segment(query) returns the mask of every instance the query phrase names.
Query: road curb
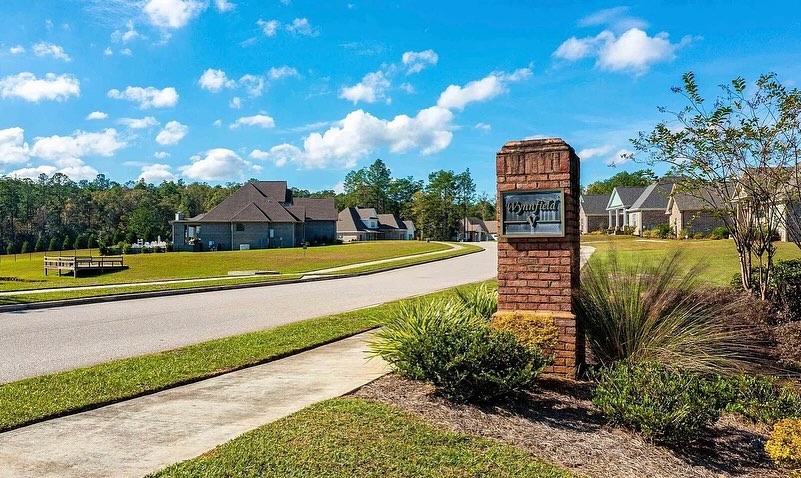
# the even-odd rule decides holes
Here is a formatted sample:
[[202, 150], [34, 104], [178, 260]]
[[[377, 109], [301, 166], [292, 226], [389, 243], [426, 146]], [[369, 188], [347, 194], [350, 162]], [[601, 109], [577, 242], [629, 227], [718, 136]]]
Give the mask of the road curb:
[[[122, 293], [91, 297], [48, 301], [35, 302], [20, 304], [0, 305], [0, 313], [42, 309], [71, 306], [159, 297], [165, 297], [197, 293], [275, 286], [308, 282], [315, 282], [357, 277], [369, 275], [422, 265], [487, 251], [483, 248], [479, 250], [469, 251], [451, 256], [434, 258], [411, 264], [405, 264], [386, 267], [368, 271], [340, 274], [335, 274], [304, 279], [304, 278], [270, 281], [212, 286], [203, 286], [180, 289], [156, 291]], [[57, 288], [52, 292], [58, 292]]]

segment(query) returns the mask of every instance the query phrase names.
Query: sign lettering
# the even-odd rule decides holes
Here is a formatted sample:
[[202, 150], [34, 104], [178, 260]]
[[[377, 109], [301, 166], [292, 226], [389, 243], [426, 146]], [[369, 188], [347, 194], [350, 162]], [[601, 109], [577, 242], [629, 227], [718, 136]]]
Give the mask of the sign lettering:
[[559, 237], [564, 236], [564, 213], [563, 209], [564, 197], [563, 190], [539, 190], [526, 192], [514, 191], [502, 193], [502, 235], [509, 237]]

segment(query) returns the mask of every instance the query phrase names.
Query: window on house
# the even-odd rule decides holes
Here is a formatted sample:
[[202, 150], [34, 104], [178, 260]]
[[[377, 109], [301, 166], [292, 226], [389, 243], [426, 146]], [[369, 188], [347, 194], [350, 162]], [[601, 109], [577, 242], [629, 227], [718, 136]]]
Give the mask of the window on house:
[[243, 223], [237, 223], [235, 226], [235, 230], [238, 232], [243, 232], [245, 229], [245, 227]]

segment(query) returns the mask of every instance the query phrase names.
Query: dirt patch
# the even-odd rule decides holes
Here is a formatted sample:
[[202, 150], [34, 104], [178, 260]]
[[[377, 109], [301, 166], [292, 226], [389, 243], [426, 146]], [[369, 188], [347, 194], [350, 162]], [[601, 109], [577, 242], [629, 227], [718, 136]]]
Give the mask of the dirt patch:
[[425, 383], [403, 379], [389, 374], [355, 392], [354, 396], [373, 399], [393, 405], [447, 429], [500, 440], [527, 450], [540, 458], [565, 466], [578, 474], [591, 477], [681, 477], [782, 477], [786, 475], [773, 467], [763, 450], [766, 439], [765, 429], [747, 425], [732, 417], [725, 417], [717, 423], [709, 437], [686, 449], [674, 450], [652, 444], [635, 435], [607, 426], [589, 401], [589, 386], [558, 380], [543, 380], [537, 389], [496, 406], [481, 406], [453, 403], [435, 392], [433, 387]]

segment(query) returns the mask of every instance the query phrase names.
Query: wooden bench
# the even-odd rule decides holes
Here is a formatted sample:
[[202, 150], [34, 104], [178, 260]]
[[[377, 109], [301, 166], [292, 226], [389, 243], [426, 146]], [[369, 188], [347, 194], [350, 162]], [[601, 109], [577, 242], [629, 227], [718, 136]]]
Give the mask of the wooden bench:
[[49, 270], [57, 270], [60, 277], [63, 271], [67, 271], [77, 278], [79, 272], [86, 271], [93, 271], [101, 273], [128, 269], [125, 265], [123, 256], [102, 256], [98, 257], [88, 256], [44, 256], [44, 271], [47, 276]]

